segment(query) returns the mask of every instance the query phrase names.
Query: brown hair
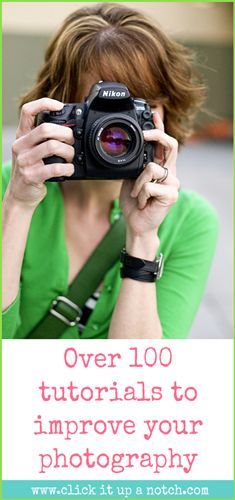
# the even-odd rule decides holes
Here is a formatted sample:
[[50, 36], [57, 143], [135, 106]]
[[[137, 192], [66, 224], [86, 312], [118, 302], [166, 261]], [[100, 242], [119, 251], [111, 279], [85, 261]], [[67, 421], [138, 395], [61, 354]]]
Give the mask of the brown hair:
[[36, 85], [21, 99], [21, 105], [26, 102], [46, 96], [68, 102], [79, 101], [86, 77], [90, 75], [97, 75], [98, 79], [105, 80], [119, 81], [127, 85], [133, 96], [145, 98], [152, 107], [162, 103], [164, 107], [166, 132], [174, 137], [182, 144], [191, 131], [192, 119], [204, 100], [204, 87], [194, 72], [191, 53], [185, 47], [169, 38], [160, 28], [152, 24], [142, 13], [115, 3], [102, 4], [76, 9], [65, 21], [50, 43], [45, 55], [45, 62], [38, 76]]

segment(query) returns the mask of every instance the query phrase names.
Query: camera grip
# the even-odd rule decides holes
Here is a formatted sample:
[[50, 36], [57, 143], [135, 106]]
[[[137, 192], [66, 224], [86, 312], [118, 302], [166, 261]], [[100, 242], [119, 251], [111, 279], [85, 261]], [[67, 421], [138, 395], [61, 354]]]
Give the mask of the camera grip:
[[[64, 158], [54, 155], [55, 156], [48, 157], [43, 159], [43, 161], [45, 165], [57, 163], [66, 163], [66, 161]], [[52, 178], [48, 179], [47, 183], [48, 182], [63, 182], [66, 178], [65, 176], [61, 176], [61, 177]]]

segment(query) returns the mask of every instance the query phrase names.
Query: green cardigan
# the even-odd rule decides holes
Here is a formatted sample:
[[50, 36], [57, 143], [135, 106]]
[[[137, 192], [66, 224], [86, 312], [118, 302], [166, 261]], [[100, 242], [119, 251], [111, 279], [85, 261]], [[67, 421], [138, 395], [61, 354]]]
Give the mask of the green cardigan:
[[[188, 334], [202, 297], [215, 248], [218, 231], [218, 219], [214, 209], [201, 197], [193, 192], [181, 190], [177, 203], [173, 206], [159, 229], [160, 247], [158, 251], [164, 253], [165, 263], [163, 275], [156, 285], [157, 306], [164, 338], [185, 338]], [[33, 216], [26, 246], [21, 276], [21, 285], [17, 298], [3, 313], [3, 338], [25, 338], [47, 312], [53, 300], [59, 295], [66, 295], [68, 287], [68, 259], [64, 231], [64, 210], [62, 194], [58, 183], [47, 183], [47, 195], [37, 208]], [[88, 339], [96, 338], [105, 339], [108, 335], [109, 325], [119, 292], [121, 283], [119, 265], [119, 261], [106, 273], [98, 302], [89, 319], [81, 338]], [[61, 338], [74, 339], [78, 338], [77, 327], [66, 327]], [[9, 181], [11, 166], [7, 165], [3, 169], [3, 196]], [[111, 209], [110, 219], [112, 224], [120, 212], [117, 200]], [[141, 307], [140, 303], [135, 307]]]

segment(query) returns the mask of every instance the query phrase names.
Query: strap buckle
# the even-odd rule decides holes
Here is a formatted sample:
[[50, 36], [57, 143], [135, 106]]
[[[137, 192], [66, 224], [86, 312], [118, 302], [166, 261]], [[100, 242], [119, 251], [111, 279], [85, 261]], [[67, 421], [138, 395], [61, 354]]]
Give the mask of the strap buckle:
[[154, 273], [156, 277], [157, 281], [158, 280], [162, 277], [164, 266], [164, 257], [162, 253], [160, 253], [160, 254], [157, 260], [156, 259], [157, 265], [157, 269], [155, 273]]
[[[58, 296], [52, 303], [52, 306], [50, 310], [50, 313], [57, 318], [63, 322], [67, 325], [72, 327], [78, 325], [82, 315], [82, 311], [81, 308], [66, 297], [62, 296]], [[55, 308], [59, 307], [62, 302], [62, 308], [61, 312]], [[70, 317], [72, 312], [72, 318]], [[74, 316], [73, 318], [74, 314], [75, 312], [75, 318]], [[67, 313], [68, 310], [68, 315]]]

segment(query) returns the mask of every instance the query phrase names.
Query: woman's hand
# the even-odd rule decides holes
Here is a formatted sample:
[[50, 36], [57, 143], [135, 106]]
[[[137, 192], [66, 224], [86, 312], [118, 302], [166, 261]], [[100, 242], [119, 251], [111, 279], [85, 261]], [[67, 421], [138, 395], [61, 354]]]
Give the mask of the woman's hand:
[[[21, 112], [19, 125], [16, 134], [16, 139], [12, 147], [12, 173], [6, 196], [10, 202], [30, 210], [35, 209], [45, 196], [47, 191], [44, 182], [51, 177], [70, 176], [74, 173], [74, 167], [72, 163], [74, 152], [72, 145], [74, 141], [72, 130], [70, 128], [50, 123], [44, 123], [36, 127], [34, 126], [35, 116], [42, 111], [56, 111], [62, 109], [63, 104], [59, 101], [48, 98], [44, 98], [27, 103], [23, 106]], [[45, 165], [42, 159], [53, 155], [57, 155], [65, 159], [67, 163], [62, 163]]]
[[[134, 255], [138, 252], [140, 257], [146, 257], [147, 252], [154, 259], [158, 243], [156, 236], [158, 228], [165, 218], [171, 207], [178, 200], [178, 192], [180, 185], [179, 181], [176, 176], [176, 162], [178, 149], [178, 145], [176, 140], [165, 133], [163, 123], [158, 113], [154, 113], [154, 121], [156, 128], [148, 131], [144, 131], [144, 135], [145, 141], [156, 141], [155, 155], [154, 162], [148, 164], [141, 174], [135, 181], [131, 180], [124, 180], [120, 197], [121, 208], [127, 223], [127, 250]], [[164, 182], [153, 182], [163, 179], [166, 173], [166, 169], [168, 169], [168, 174]], [[162, 154], [164, 150], [164, 168], [159, 164], [162, 159]], [[144, 251], [142, 251], [139, 244], [141, 242]]]

